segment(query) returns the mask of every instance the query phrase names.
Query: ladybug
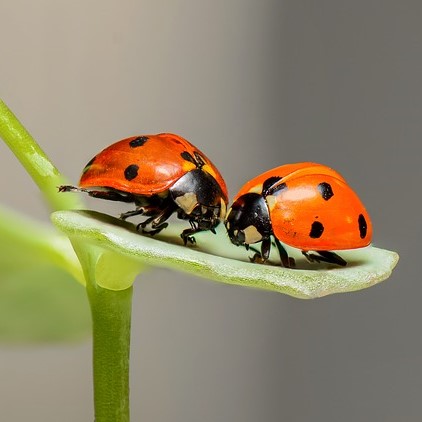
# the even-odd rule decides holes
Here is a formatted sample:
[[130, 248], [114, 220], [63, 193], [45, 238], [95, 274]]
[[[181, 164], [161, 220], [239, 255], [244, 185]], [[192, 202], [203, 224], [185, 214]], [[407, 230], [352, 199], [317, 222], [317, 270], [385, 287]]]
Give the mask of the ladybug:
[[224, 217], [228, 201], [228, 197], [226, 185], [220, 173], [208, 158], [198, 149], [185, 139], [177, 135], [168, 133], [162, 133], [155, 135], [134, 136], [115, 143], [105, 149], [88, 162], [83, 171], [78, 187], [65, 185], [58, 188], [60, 192], [74, 191], [85, 192], [92, 197], [135, 204], [136, 209], [121, 214], [122, 220], [138, 215], [147, 216], [146, 220], [139, 225], [143, 232], [155, 235], [168, 226], [167, 219], [175, 212], [180, 219], [189, 221], [191, 227], [183, 231], [181, 236], [185, 245], [189, 242], [196, 243], [192, 235], [201, 231], [209, 230], [215, 233], [215, 228]]
[[300, 249], [305, 257], [311, 262], [325, 262], [342, 266], [348, 264], [345, 260], [332, 251], [365, 247], [370, 244], [372, 236], [372, 225], [368, 214], [359, 198], [338, 172], [324, 165], [310, 162], [287, 164], [268, 171], [247, 182], [240, 190], [226, 216], [225, 225], [231, 242], [237, 246], [242, 245], [248, 249], [249, 245], [261, 242], [261, 250], [256, 252], [251, 261], [256, 262], [264, 262], [268, 260], [272, 243], [272, 237], [280, 255], [281, 263], [286, 267], [294, 267], [294, 260], [290, 258], [281, 243]]

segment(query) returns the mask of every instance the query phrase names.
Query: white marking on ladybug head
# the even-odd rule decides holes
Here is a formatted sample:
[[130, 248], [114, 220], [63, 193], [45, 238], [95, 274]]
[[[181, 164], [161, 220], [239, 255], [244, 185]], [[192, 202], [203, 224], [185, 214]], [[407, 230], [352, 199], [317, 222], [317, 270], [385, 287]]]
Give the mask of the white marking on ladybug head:
[[262, 192], [263, 186], [262, 184], [263, 183], [259, 184], [250, 188], [248, 191], [250, 193], [254, 193], [261, 194]]
[[258, 231], [256, 227], [252, 225], [249, 225], [251, 226], [246, 227], [243, 231], [245, 238], [245, 243], [248, 244], [252, 244], [258, 242], [262, 240], [262, 236]]
[[198, 204], [197, 197], [195, 193], [191, 192], [187, 192], [187, 193], [181, 196], [175, 197], [175, 201], [180, 208], [189, 216]]
[[272, 211], [276, 205], [277, 203], [277, 197], [274, 195], [269, 195], [265, 197], [265, 200], [267, 204], [269, 210]]
[[221, 204], [220, 207], [220, 212], [219, 217], [220, 219], [224, 219], [225, 216], [227, 211], [227, 207], [225, 201], [222, 199], [220, 199]]

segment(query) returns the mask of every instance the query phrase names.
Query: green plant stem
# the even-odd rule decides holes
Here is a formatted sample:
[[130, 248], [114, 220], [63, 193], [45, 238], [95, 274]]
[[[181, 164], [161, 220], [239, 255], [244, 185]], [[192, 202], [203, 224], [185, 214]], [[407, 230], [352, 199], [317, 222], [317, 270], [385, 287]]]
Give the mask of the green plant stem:
[[[104, 251], [89, 244], [82, 240], [75, 239], [73, 245], [82, 265], [86, 281], [88, 298], [90, 303], [93, 323], [93, 361], [95, 422], [129, 422], [129, 369], [132, 287], [123, 290], [115, 291], [102, 288], [96, 282], [97, 275], [102, 276], [110, 276], [109, 271], [101, 269], [97, 272], [97, 266]], [[52, 210], [69, 210], [83, 207], [77, 195], [58, 194], [57, 186], [68, 183], [33, 138], [4, 102], [0, 98], [0, 135], [38, 186]], [[128, 271], [117, 272], [119, 277], [125, 278], [129, 272], [128, 278], [134, 279], [134, 265], [130, 263]]]
[[40, 189], [46, 199], [52, 210], [77, 209], [83, 207], [77, 195], [68, 195], [58, 194], [57, 186], [68, 183], [60, 173], [34, 139], [3, 101], [0, 98], [0, 136], [5, 142], [15, 155]]
[[125, 290], [117, 291], [108, 290], [87, 282], [87, 291], [90, 303], [93, 323], [93, 361], [95, 422], [129, 422], [129, 371], [130, 337], [132, 293], [132, 287]]

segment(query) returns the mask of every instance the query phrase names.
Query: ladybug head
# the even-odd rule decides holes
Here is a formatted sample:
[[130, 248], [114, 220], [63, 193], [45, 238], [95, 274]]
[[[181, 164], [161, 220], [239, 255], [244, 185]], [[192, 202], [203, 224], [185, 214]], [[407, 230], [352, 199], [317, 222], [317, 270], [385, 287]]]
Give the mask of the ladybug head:
[[211, 230], [217, 226], [224, 217], [226, 213], [227, 201], [227, 194], [213, 177], [208, 173], [200, 169], [196, 169], [187, 173], [178, 180], [170, 189], [170, 193], [171, 197], [178, 207], [177, 213], [180, 219], [186, 219], [197, 223], [199, 230]]
[[256, 193], [246, 193], [235, 200], [228, 213], [225, 220], [225, 225], [231, 242], [236, 245], [247, 245], [256, 243], [268, 238], [272, 234], [271, 223], [267, 206], [263, 196]]

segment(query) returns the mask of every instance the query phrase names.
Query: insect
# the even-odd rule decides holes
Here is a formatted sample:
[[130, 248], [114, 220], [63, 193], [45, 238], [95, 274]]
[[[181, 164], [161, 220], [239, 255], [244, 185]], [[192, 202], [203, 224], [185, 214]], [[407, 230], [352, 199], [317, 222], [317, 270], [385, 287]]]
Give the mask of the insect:
[[155, 235], [168, 226], [167, 219], [175, 212], [180, 219], [189, 221], [191, 227], [180, 233], [184, 243], [195, 243], [194, 234], [202, 231], [209, 230], [215, 233], [215, 228], [224, 217], [227, 207], [228, 197], [226, 185], [219, 171], [205, 155], [185, 139], [175, 134], [163, 133], [155, 135], [145, 135], [131, 137], [112, 144], [90, 160], [83, 170], [78, 187], [66, 185], [58, 187], [60, 192], [74, 191], [85, 192], [92, 197], [135, 204], [136, 209], [120, 214], [122, 219], [139, 215], [149, 217], [139, 225], [143, 232]]
[[302, 250], [303, 255], [310, 261], [325, 262], [342, 266], [348, 264], [345, 260], [332, 251], [365, 247], [372, 241], [372, 225], [368, 214], [359, 198], [338, 172], [324, 165], [310, 162], [283, 165], [265, 172], [246, 183], [240, 190], [226, 216], [225, 225], [231, 242], [237, 246], [242, 245], [248, 249], [249, 245], [261, 242], [261, 248], [251, 260], [255, 262], [264, 262], [268, 260], [273, 239], [279, 253], [282, 264], [286, 267], [294, 266], [294, 260], [289, 257], [281, 242]]

